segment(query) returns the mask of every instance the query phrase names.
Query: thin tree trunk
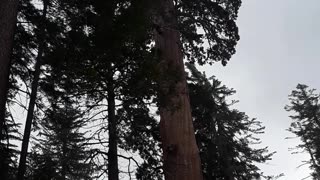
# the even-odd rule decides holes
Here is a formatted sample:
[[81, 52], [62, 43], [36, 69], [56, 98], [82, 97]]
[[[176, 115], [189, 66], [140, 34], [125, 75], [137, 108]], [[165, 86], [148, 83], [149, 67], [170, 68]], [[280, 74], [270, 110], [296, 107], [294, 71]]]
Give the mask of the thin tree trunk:
[[[113, 180], [119, 180], [118, 157], [118, 148], [117, 121], [115, 115], [115, 111], [116, 109], [115, 104], [114, 81], [113, 77], [114, 73], [112, 69], [112, 62], [107, 62], [108, 71], [106, 75], [107, 85], [106, 89], [107, 91], [108, 115], [108, 133], [109, 137], [108, 161], [107, 168], [108, 166], [108, 179]], [[100, 12], [100, 16], [98, 18], [98, 22], [96, 30], [97, 37], [96, 42], [98, 49], [100, 50], [99, 53], [105, 54], [113, 54], [106, 43], [113, 41], [112, 30], [113, 23], [117, 6], [116, 0], [108, 0], [106, 1], [100, 0], [103, 7], [99, 7], [104, 10]], [[111, 59], [113, 58], [107, 57]]]
[[61, 166], [62, 166], [61, 170], [61, 174], [62, 180], [66, 180], [67, 178], [66, 179], [67, 175], [66, 177], [67, 172], [66, 174], [67, 170], [66, 157], [67, 145], [66, 140], [63, 140], [62, 147], [62, 155]]
[[229, 156], [227, 154], [228, 151], [226, 143], [227, 138], [224, 132], [224, 126], [221, 120], [217, 120], [218, 132], [217, 139], [218, 137], [218, 148], [220, 149], [219, 152], [220, 155], [219, 160], [221, 164], [222, 168], [221, 170], [223, 179], [228, 180], [234, 180], [233, 170], [231, 164], [231, 160]]
[[108, 124], [109, 140], [108, 161], [108, 179], [113, 180], [119, 180], [119, 175], [118, 177], [119, 172], [118, 167], [118, 154], [117, 150], [118, 144], [117, 125], [117, 121], [115, 115], [115, 100], [114, 85], [113, 72], [111, 69], [108, 74], [108, 83], [107, 92], [108, 98], [107, 96], [108, 106]]
[[208, 159], [206, 179], [214, 180], [218, 179], [216, 177], [216, 172], [213, 172], [214, 166], [214, 161], [216, 160], [217, 150], [218, 152], [217, 148], [216, 143], [217, 145], [217, 138], [216, 119], [212, 120], [210, 120], [208, 124], [212, 133], [210, 136], [210, 141], [208, 147], [207, 153]]
[[302, 138], [302, 142], [305, 143], [306, 148], [308, 153], [309, 153], [311, 160], [311, 164], [313, 167], [315, 169], [317, 178], [320, 178], [320, 168], [317, 162], [313, 152], [312, 151], [311, 144], [308, 142], [307, 141], [305, 137], [304, 139], [305, 133], [306, 135], [305, 131], [301, 125], [299, 125], [299, 127], [303, 133]]
[[[11, 55], [13, 43], [14, 30], [17, 18], [18, 0], [0, 0], [0, 143], [3, 139], [3, 137], [5, 122], [5, 117], [6, 107], [5, 109], [6, 104], [8, 88], [9, 80], [9, 75], [11, 63]], [[7, 165], [5, 160], [6, 156], [6, 153], [3, 153], [3, 148], [0, 144], [0, 179], [7, 180], [7, 171], [6, 169]]]
[[30, 98], [27, 115], [26, 121], [23, 138], [21, 152], [20, 151], [20, 156], [17, 179], [19, 180], [23, 180], [24, 179], [24, 175], [26, 168], [26, 159], [28, 151], [29, 139], [30, 139], [31, 127], [34, 113], [34, 109], [37, 95], [38, 84], [40, 76], [42, 61], [43, 52], [45, 47], [44, 37], [45, 35], [45, 28], [44, 24], [46, 19], [48, 0], [44, 0], [43, 12], [42, 17], [42, 21], [39, 39], [38, 55], [37, 55], [34, 74], [33, 81], [31, 87], [31, 93]]
[[159, 14], [156, 18], [157, 24], [159, 28], [155, 34], [156, 47], [159, 52], [160, 64], [158, 65], [158, 69], [161, 75], [159, 80], [160, 92], [160, 129], [163, 153], [164, 165], [165, 180], [203, 180], [199, 152], [199, 151], [196, 143], [192, 121], [191, 111], [188, 92], [183, 60], [182, 48], [180, 40], [180, 34], [177, 29], [177, 18], [174, 12], [174, 5], [172, 0], [160, 0], [158, 6], [159, 10]]

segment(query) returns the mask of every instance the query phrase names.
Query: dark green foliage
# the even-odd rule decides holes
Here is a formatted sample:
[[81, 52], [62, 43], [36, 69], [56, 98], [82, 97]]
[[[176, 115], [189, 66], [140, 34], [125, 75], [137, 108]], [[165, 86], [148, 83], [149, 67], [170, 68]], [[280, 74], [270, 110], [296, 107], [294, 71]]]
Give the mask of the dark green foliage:
[[315, 93], [315, 89], [311, 89], [306, 85], [298, 84], [295, 90], [292, 91], [291, 95], [289, 95], [290, 104], [285, 107], [285, 109], [293, 114], [289, 117], [293, 120], [288, 130], [294, 134], [301, 139], [302, 143], [295, 148], [304, 150], [302, 152], [307, 152], [310, 156], [309, 164], [312, 170], [313, 170], [312, 175], [313, 179], [319, 179], [320, 175], [320, 168], [319, 164], [320, 154], [320, 139], [319, 135], [320, 131], [320, 121], [319, 117], [320, 109], [320, 103], [319, 105], [320, 95]]
[[[241, 0], [220, 1], [204, 0], [196, 0], [192, 1], [186, 0], [177, 0], [175, 4], [177, 12], [180, 33], [181, 31], [184, 52], [190, 62], [196, 62], [201, 65], [207, 63], [211, 64], [219, 61], [225, 66], [235, 52], [235, 47], [239, 39], [238, 28], [235, 21], [237, 19], [239, 7], [241, 6]], [[207, 48], [204, 47], [206, 43]]]
[[41, 121], [41, 130], [37, 137], [36, 145], [33, 148], [30, 167], [31, 167], [30, 176], [34, 179], [90, 179], [93, 172], [91, 164], [88, 163], [90, 152], [86, 146], [87, 139], [81, 129], [86, 123], [79, 110], [73, 106], [69, 101], [64, 104], [53, 104], [51, 108], [47, 110], [45, 118]]
[[205, 74], [200, 73], [193, 65], [186, 64], [192, 75], [188, 78], [189, 85], [189, 90], [192, 109], [192, 114], [194, 121], [195, 134], [200, 152], [202, 162], [203, 172], [206, 179], [222, 180], [235, 179], [239, 179], [243, 180], [250, 179], [255, 179], [263, 177], [262, 173], [256, 164], [259, 163], [264, 163], [268, 160], [270, 160], [273, 153], [268, 153], [267, 147], [263, 148], [253, 148], [252, 145], [260, 144], [260, 140], [254, 136], [263, 133], [264, 128], [258, 120], [254, 119], [250, 119], [246, 114], [230, 107], [237, 101], [232, 101], [228, 103], [228, 96], [233, 95], [236, 91], [223, 86], [215, 77], [206, 78]]
[[7, 112], [6, 122], [4, 128], [3, 137], [4, 138], [0, 140], [0, 153], [4, 156], [4, 160], [0, 162], [5, 169], [7, 173], [7, 177], [10, 179], [14, 179], [16, 177], [18, 154], [17, 147], [16, 143], [21, 140], [21, 135], [18, 130], [20, 125], [20, 124], [15, 123], [14, 119], [12, 118], [11, 113]]
[[28, 168], [26, 174], [27, 178], [25, 179], [36, 180], [48, 180], [57, 178], [59, 175], [56, 171], [56, 169], [58, 166], [57, 162], [54, 162], [50, 153], [46, 153], [40, 154], [39, 149], [35, 149], [35, 147], [29, 155], [29, 170]]
[[119, 129], [120, 133], [120, 147], [128, 151], [136, 152], [143, 160], [137, 169], [136, 176], [137, 179], [162, 179], [163, 174], [162, 169], [162, 162], [161, 154], [160, 141], [159, 124], [157, 120], [152, 116], [148, 105], [144, 103], [135, 104], [131, 102], [129, 103], [125, 101], [124, 102], [123, 108], [118, 110], [118, 115], [120, 122], [121, 129]]
[[208, 64], [212, 64], [215, 62], [220, 62], [225, 66], [235, 52], [236, 52], [235, 47], [240, 38], [239, 35], [238, 28], [235, 22], [238, 16], [238, 11], [241, 5], [241, 0], [220, 1], [206, 0], [175, 0], [174, 2], [178, 23], [178, 27], [161, 27], [158, 25], [157, 18], [158, 14], [162, 13], [158, 11], [159, 3], [162, 1], [155, 1], [152, 5], [152, 11], [149, 12], [153, 22], [154, 29], [160, 33], [162, 28], [170, 28], [174, 30], [178, 30], [181, 34], [181, 37], [183, 52], [186, 56], [188, 61], [192, 63], [196, 62], [201, 65], [208, 63]]
[[[68, 90], [68, 94], [78, 98], [84, 97], [89, 108], [97, 107], [101, 107], [100, 112], [106, 111], [106, 107], [103, 103], [109, 96], [108, 88], [112, 85], [116, 100], [149, 98], [153, 92], [151, 87], [152, 83], [149, 78], [152, 74], [154, 64], [147, 41], [150, 41], [150, 34], [146, 33], [143, 22], [145, 17], [141, 1], [133, 1], [130, 7], [123, 2], [111, 1], [107, 2], [103, 1], [94, 1], [74, 7], [63, 9], [63, 11], [70, 20], [69, 24], [71, 29], [64, 34], [63, 38], [51, 47], [49, 52], [45, 55], [47, 70], [41, 84], [42, 91], [46, 93], [49, 99], [67, 93], [62, 90]], [[107, 129], [103, 125], [97, 132]], [[105, 121], [109, 122], [109, 117], [104, 117]], [[118, 5], [119, 9], [115, 8], [113, 3]], [[81, 14], [88, 14], [84, 18]], [[98, 138], [103, 141], [103, 136]], [[114, 10], [118, 13], [113, 14]], [[68, 7], [67, 3], [63, 3]], [[101, 167], [101, 163], [97, 166]], [[103, 160], [102, 163], [107, 163]], [[93, 8], [86, 8], [89, 6]]]
[[[15, 103], [14, 97], [17, 93], [17, 89], [11, 88], [9, 90], [7, 102], [7, 108], [8, 106], [4, 127], [4, 131], [0, 133], [4, 134], [2, 135], [3, 139], [0, 140], [0, 153], [5, 156], [2, 157], [6, 158], [2, 161], [0, 163], [2, 163], [2, 168], [3, 166], [6, 170], [8, 179], [13, 179], [16, 177], [17, 163], [19, 151], [18, 153], [17, 149], [17, 145], [16, 145], [21, 139], [21, 135], [19, 131], [20, 125], [22, 124], [17, 123], [13, 116], [11, 112]], [[12, 77], [10, 80], [10, 87], [16, 86], [16, 82], [12, 80]]]

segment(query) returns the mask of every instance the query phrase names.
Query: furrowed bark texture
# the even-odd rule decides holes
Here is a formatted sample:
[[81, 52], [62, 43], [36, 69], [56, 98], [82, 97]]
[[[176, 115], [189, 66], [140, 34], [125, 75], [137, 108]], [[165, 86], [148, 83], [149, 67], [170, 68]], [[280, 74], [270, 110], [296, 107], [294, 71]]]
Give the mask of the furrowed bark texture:
[[[16, 21], [18, 4], [18, 0], [1, 0], [0, 3], [0, 141], [3, 140], [3, 135], [5, 123], [5, 117], [6, 107], [5, 109], [6, 104], [8, 88], [9, 80], [9, 75], [11, 63], [11, 53], [12, 49], [14, 32]], [[6, 155], [0, 146], [0, 179], [7, 180], [7, 171], [5, 166], [7, 166], [5, 161]]]
[[160, 61], [158, 68], [161, 76], [159, 81], [160, 91], [160, 129], [164, 162], [164, 172], [166, 180], [203, 180], [199, 152], [196, 142], [192, 120], [191, 111], [188, 92], [183, 60], [182, 48], [180, 40], [180, 34], [177, 27], [177, 18], [174, 13], [174, 5], [172, 0], [158, 0], [158, 14], [156, 18], [156, 22], [159, 28], [155, 34], [156, 48], [157, 48]]

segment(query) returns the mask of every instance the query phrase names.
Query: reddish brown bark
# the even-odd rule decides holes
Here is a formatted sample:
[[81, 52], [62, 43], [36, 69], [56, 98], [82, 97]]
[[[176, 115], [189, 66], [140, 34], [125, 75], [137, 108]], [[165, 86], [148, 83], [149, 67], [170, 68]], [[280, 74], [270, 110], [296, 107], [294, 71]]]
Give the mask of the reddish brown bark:
[[[18, 0], [0, 0], [0, 140], [3, 140], [2, 134], [4, 130], [5, 122], [5, 116], [6, 108], [5, 108], [7, 97], [9, 79], [9, 75], [11, 62], [11, 54], [13, 41], [14, 29], [16, 22]], [[5, 154], [0, 147], [1, 152], [0, 153], [0, 179], [7, 179], [7, 174], [6, 169], [7, 167], [5, 159]]]
[[156, 19], [156, 23], [159, 27], [155, 34], [156, 48], [158, 49], [160, 58], [159, 70], [162, 78], [159, 80], [160, 92], [160, 118], [160, 128], [162, 145], [164, 162], [164, 171], [166, 180], [203, 180], [199, 152], [196, 143], [192, 121], [191, 111], [187, 86], [184, 67], [182, 49], [180, 39], [180, 35], [177, 29], [177, 18], [174, 13], [174, 6], [172, 0], [159, 0], [158, 8], [158, 14]]

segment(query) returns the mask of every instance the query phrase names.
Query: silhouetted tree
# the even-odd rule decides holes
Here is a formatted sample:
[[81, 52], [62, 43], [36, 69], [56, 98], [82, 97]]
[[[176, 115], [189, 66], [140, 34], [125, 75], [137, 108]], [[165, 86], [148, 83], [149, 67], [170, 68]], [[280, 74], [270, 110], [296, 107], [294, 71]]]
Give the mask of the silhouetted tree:
[[[3, 127], [4, 129], [3, 135], [3, 139], [0, 140], [0, 146], [3, 148], [1, 152], [4, 159], [0, 162], [2, 165], [0, 166], [4, 168], [1, 170], [5, 171], [5, 174], [6, 178], [11, 179], [16, 179], [16, 174], [18, 166], [18, 157], [19, 153], [17, 150], [17, 145], [16, 145], [21, 139], [21, 135], [19, 132], [20, 124], [16, 122], [12, 115], [10, 111], [10, 108], [7, 108], [5, 123]], [[12, 90], [9, 90], [9, 93], [7, 101], [7, 105], [10, 106], [12, 105]]]
[[31, 154], [31, 160], [29, 169], [29, 178], [34, 179], [64, 179], [62, 180], [71, 179], [92, 179], [93, 167], [89, 160], [90, 155], [90, 151], [86, 144], [88, 140], [85, 136], [85, 132], [81, 129], [85, 126], [87, 122], [76, 103], [71, 99], [67, 97], [57, 97], [59, 96], [50, 98], [51, 104], [50, 108], [46, 112], [44, 119], [40, 122], [41, 129], [37, 137], [37, 141]]
[[[145, 82], [148, 78], [143, 77], [146, 73], [142, 76], [138, 77], [137, 75], [142, 67], [149, 63], [148, 58], [152, 59], [150, 55], [150, 49], [147, 42], [150, 38], [145, 26], [147, 17], [144, 10], [144, 1], [133, 1], [129, 4], [119, 1], [112, 1], [97, 1], [91, 2], [92, 9], [86, 25], [90, 30], [88, 33], [88, 45], [83, 48], [86, 58], [79, 74], [83, 74], [84, 70], [87, 74], [82, 78], [81, 89], [86, 93], [89, 100], [93, 100], [93, 106], [98, 106], [106, 102], [106, 106], [102, 106], [101, 111], [107, 111], [107, 115], [102, 119], [107, 123], [108, 135], [108, 148], [107, 153], [108, 162], [106, 162], [108, 178], [117, 180], [119, 178], [118, 155], [119, 128], [119, 121], [117, 118], [117, 107], [121, 107], [121, 100], [131, 95], [126, 91], [140, 91], [145, 92]], [[129, 85], [127, 81], [135, 81], [135, 83], [143, 84], [138, 87], [134, 84]], [[97, 132], [107, 127], [102, 126]], [[147, 96], [145, 93], [142, 97]], [[119, 102], [118, 106], [115, 101]], [[106, 155], [103, 151], [102, 155]]]
[[254, 119], [250, 119], [246, 114], [235, 109], [231, 109], [232, 105], [238, 101], [230, 101], [228, 97], [234, 94], [236, 90], [230, 89], [223, 85], [214, 77], [208, 78], [197, 70], [194, 65], [186, 64], [191, 73], [188, 79], [189, 85], [193, 120], [197, 142], [200, 151], [203, 173], [206, 180], [234, 180], [259, 179], [265, 176], [257, 166], [257, 163], [264, 163], [268, 160], [270, 160], [273, 153], [268, 153], [267, 147], [263, 148], [254, 148], [253, 145], [261, 144], [259, 138], [255, 137], [263, 132], [264, 128], [258, 120]]
[[311, 89], [306, 85], [298, 84], [296, 88], [289, 96], [290, 104], [285, 106], [285, 110], [293, 113], [290, 116], [293, 122], [291, 124], [288, 130], [294, 134], [301, 139], [302, 143], [295, 148], [301, 149], [306, 152], [310, 155], [310, 159], [308, 162], [312, 170], [313, 170], [312, 175], [313, 179], [320, 179], [320, 144], [320, 139], [319, 135], [320, 131], [320, 121], [319, 117], [320, 113], [320, 106], [319, 102], [320, 98], [320, 95], [315, 93], [315, 89]]
[[43, 52], [44, 52], [46, 44], [45, 43], [45, 35], [46, 19], [49, 2], [48, 0], [44, 0], [43, 3], [43, 7], [42, 14], [39, 25], [38, 46], [38, 50], [35, 65], [33, 79], [32, 78], [31, 92], [29, 102], [28, 110], [25, 127], [24, 131], [22, 144], [19, 162], [18, 176], [17, 179], [19, 180], [23, 180], [26, 167], [26, 161], [31, 131], [31, 127], [33, 119], [34, 111], [37, 95], [38, 86], [41, 70]]

